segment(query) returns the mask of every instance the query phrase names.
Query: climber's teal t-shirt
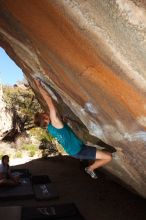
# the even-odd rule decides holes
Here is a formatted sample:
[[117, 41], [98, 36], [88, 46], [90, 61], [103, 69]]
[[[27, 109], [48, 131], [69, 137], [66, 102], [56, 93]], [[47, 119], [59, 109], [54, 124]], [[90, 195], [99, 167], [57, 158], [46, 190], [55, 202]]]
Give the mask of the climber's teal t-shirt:
[[59, 143], [60, 144], [61, 144], [65, 151], [70, 155], [74, 155], [76, 154], [82, 149], [83, 143], [76, 135], [68, 126], [68, 125], [65, 124], [63, 128], [59, 129], [54, 127], [50, 122], [47, 128], [47, 131], [55, 138], [56, 138]]

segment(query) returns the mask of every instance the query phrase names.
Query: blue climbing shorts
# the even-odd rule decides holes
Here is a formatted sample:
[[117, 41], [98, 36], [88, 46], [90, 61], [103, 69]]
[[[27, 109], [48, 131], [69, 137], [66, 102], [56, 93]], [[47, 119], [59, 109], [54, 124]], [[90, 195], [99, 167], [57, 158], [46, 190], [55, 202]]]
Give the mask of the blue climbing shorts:
[[84, 145], [83, 144], [82, 148], [77, 154], [73, 155], [72, 156], [72, 157], [83, 160], [95, 160], [96, 158], [96, 149], [97, 151], [96, 147]]

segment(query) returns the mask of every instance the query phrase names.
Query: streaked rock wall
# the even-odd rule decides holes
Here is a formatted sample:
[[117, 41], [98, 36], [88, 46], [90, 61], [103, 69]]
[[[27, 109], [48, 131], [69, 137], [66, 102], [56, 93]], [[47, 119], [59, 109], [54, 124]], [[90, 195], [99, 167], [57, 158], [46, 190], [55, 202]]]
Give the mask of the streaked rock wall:
[[145, 1], [129, 0], [67, 0], [27, 0], [23, 1], [17, 0], [0, 0], [0, 44], [14, 61], [21, 67], [45, 109], [45, 101], [40, 96], [33, 83], [33, 77], [40, 76], [53, 90], [47, 86], [48, 91], [58, 103], [64, 112], [65, 106], [70, 108], [77, 117], [81, 120], [91, 134], [117, 149], [117, 155], [111, 164], [107, 166], [108, 171], [116, 176], [145, 198], [146, 196], [146, 94], [146, 61], [146, 5]]

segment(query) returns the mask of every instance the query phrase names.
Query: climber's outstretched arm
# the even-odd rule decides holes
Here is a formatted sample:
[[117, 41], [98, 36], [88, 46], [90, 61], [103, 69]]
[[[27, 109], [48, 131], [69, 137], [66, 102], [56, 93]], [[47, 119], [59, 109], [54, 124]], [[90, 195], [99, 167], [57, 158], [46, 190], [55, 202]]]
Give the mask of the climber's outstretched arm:
[[62, 128], [63, 126], [63, 124], [57, 112], [57, 110], [52, 100], [52, 99], [42, 84], [40, 80], [35, 79], [34, 81], [35, 81], [36, 86], [37, 86], [39, 91], [43, 98], [45, 100], [50, 112], [49, 111], [50, 120], [53, 126], [55, 126], [57, 128]]

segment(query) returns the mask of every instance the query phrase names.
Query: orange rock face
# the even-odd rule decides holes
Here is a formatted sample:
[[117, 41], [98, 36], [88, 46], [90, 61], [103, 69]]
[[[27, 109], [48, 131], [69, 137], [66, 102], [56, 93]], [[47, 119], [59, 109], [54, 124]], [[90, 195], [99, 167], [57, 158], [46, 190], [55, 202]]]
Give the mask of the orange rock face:
[[69, 107], [72, 111], [82, 122], [86, 127], [90, 134], [94, 136], [115, 148], [116, 152], [116, 156], [111, 164], [107, 166], [108, 171], [116, 176], [145, 198], [146, 196], [146, 97], [145, 93], [146, 87], [146, 76], [145, 72], [146, 66], [146, 37], [145, 33], [146, 27], [146, 9], [144, 1], [139, 1], [135, 5], [135, 1], [125, 0], [107, 1], [73, 0], [75, 1], [55, 0], [50, 1], [40, 0], [27, 0], [23, 1], [15, 0], [4, 0], [0, 2], [0, 46], [4, 48], [11, 58], [20, 66], [43, 105], [45, 106], [45, 101], [42, 101], [38, 91], [36, 91], [33, 82], [33, 78], [38, 76], [53, 88], [53, 97], [60, 104], [58, 96], [60, 96], [64, 104]]

